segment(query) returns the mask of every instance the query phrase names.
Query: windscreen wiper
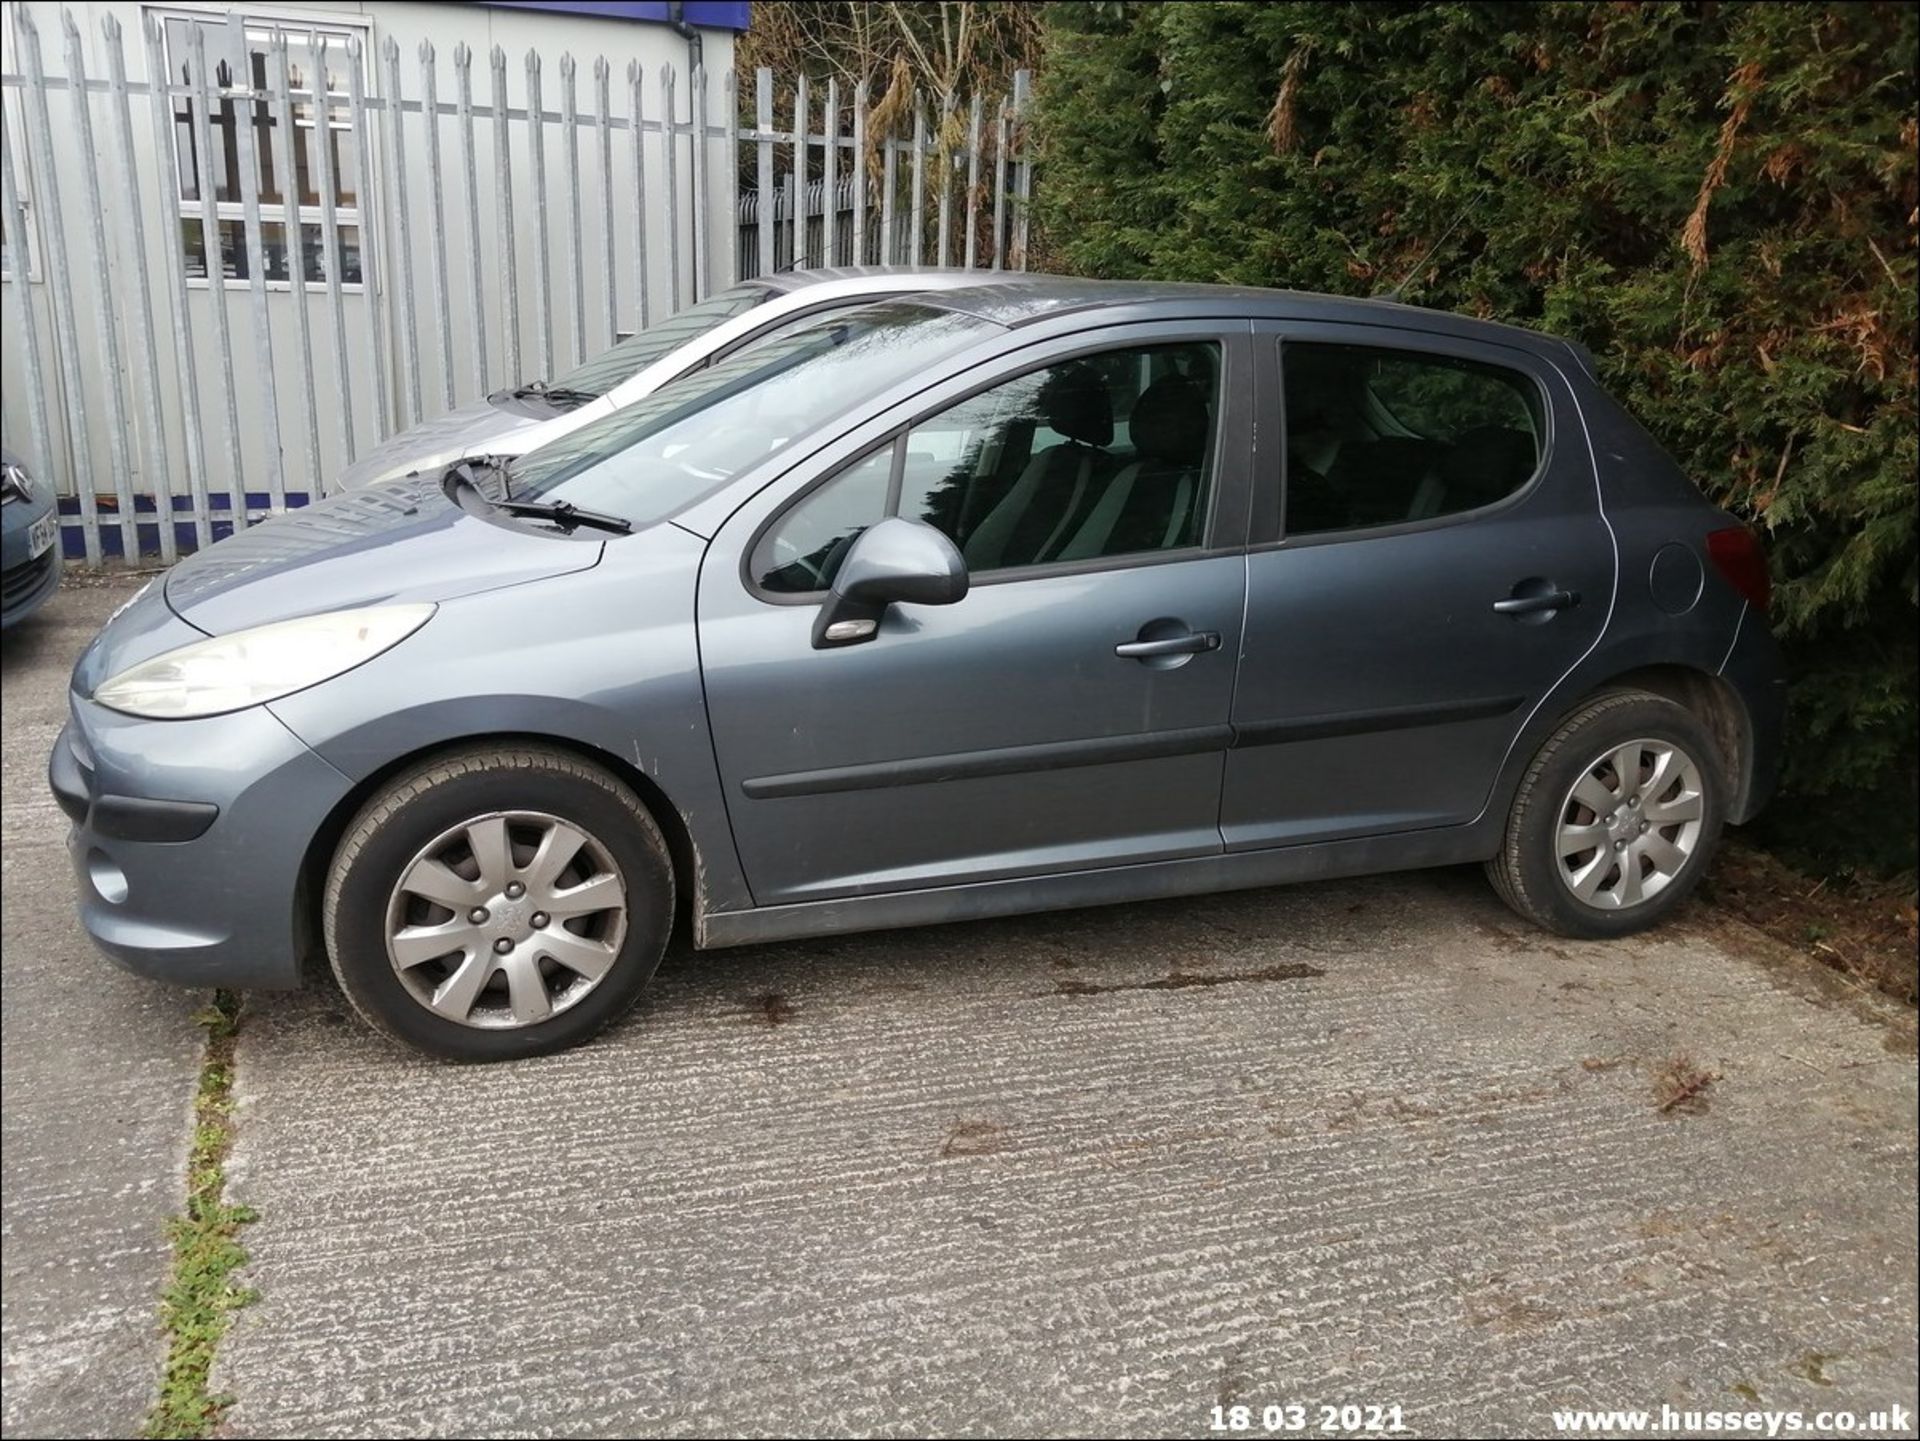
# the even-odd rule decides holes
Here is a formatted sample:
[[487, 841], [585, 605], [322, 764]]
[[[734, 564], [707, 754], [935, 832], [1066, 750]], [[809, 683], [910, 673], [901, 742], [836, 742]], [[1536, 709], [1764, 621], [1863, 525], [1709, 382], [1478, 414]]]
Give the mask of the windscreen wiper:
[[[569, 530], [582, 526], [621, 534], [630, 533], [633, 528], [631, 521], [619, 516], [578, 507], [567, 501], [513, 500], [506, 493], [506, 469], [499, 461], [488, 458], [473, 458], [454, 464], [446, 474], [457, 487], [463, 487], [492, 509], [516, 516], [547, 520]], [[474, 477], [482, 471], [494, 471], [501, 476], [501, 494], [497, 497], [486, 493]]]
[[536, 380], [520, 387], [511, 392], [515, 399], [541, 399], [564, 409], [573, 409], [600, 399], [598, 394], [573, 387], [550, 385], [546, 381]]
[[517, 516], [549, 520], [570, 530], [581, 526], [623, 534], [632, 532], [632, 523], [623, 517], [578, 507], [567, 501], [553, 502], [502, 500], [493, 502], [495, 508]]

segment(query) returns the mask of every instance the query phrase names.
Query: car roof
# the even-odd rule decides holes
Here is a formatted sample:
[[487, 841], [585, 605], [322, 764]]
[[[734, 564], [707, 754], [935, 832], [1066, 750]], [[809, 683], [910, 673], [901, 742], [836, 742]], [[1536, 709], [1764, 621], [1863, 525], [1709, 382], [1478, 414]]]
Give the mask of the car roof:
[[830, 285], [838, 293], [857, 294], [869, 290], [877, 294], [896, 294], [914, 290], [946, 290], [1003, 283], [1011, 290], [1028, 281], [1052, 281], [1055, 277], [1015, 272], [948, 267], [875, 265], [871, 266], [841, 266], [786, 270], [747, 278], [740, 283], [758, 285], [784, 294], [799, 291], [815, 292]]
[[1580, 347], [1543, 332], [1395, 301], [1266, 288], [1153, 281], [1098, 280], [1008, 272], [987, 272], [983, 281], [926, 303], [1013, 328], [1076, 312], [1141, 308], [1140, 318], [1157, 318], [1166, 312], [1260, 319], [1285, 319], [1354, 323], [1490, 341], [1536, 350]]

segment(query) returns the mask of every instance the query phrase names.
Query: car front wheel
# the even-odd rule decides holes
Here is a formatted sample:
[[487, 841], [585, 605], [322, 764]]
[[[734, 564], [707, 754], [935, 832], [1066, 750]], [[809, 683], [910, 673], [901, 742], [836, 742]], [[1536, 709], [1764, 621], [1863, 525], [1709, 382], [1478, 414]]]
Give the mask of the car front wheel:
[[1649, 693], [1622, 691], [1599, 696], [1570, 717], [1539, 750], [1518, 787], [1499, 855], [1486, 864], [1494, 888], [1516, 911], [1549, 930], [1576, 938], [1603, 938], [1631, 933], [1656, 924], [1676, 909], [1699, 881], [1718, 842], [1723, 816], [1723, 764], [1712, 738], [1696, 716], [1681, 705]]
[[355, 816], [336, 852], [323, 899], [324, 935], [334, 974], [361, 1016], [394, 1039], [457, 1062], [499, 1060], [553, 1052], [584, 1041], [631, 1009], [659, 963], [674, 914], [673, 873], [665, 839], [637, 796], [618, 779], [568, 752], [536, 746], [505, 746], [444, 755], [393, 778]]

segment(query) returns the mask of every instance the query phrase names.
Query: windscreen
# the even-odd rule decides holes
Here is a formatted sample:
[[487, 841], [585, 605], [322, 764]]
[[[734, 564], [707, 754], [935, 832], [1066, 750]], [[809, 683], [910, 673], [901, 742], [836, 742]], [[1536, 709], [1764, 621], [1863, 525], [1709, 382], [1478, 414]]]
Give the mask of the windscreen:
[[616, 345], [552, 382], [552, 389], [576, 391], [599, 398], [678, 347], [769, 300], [775, 292], [758, 285], [748, 284], [730, 288], [680, 311]]
[[907, 302], [887, 302], [835, 314], [677, 380], [634, 404], [512, 462], [507, 475], [513, 499], [564, 500], [582, 508], [609, 512], [644, 526], [665, 519], [717, 490], [767, 456], [872, 394], [1000, 328], [988, 321]]

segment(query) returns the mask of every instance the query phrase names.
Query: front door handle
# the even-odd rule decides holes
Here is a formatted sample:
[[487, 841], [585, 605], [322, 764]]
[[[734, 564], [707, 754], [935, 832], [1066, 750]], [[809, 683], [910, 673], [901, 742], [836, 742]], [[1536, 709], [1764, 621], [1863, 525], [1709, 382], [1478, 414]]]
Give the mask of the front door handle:
[[1560, 589], [1553, 589], [1534, 593], [1515, 596], [1497, 601], [1493, 606], [1494, 611], [1503, 615], [1524, 616], [1548, 613], [1576, 606], [1580, 598], [1577, 592]]
[[1114, 654], [1119, 657], [1141, 659], [1174, 655], [1203, 653], [1219, 649], [1221, 644], [1220, 633], [1212, 631], [1195, 631], [1184, 634], [1161, 638], [1127, 642], [1116, 645]]

